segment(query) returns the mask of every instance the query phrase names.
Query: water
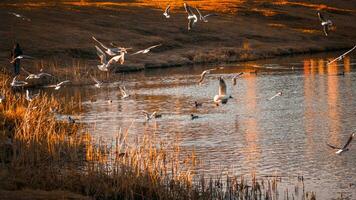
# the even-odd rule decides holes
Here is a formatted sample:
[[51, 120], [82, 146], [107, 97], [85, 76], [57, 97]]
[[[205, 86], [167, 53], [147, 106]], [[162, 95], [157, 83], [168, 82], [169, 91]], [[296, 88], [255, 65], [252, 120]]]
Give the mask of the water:
[[[325, 199], [337, 196], [341, 193], [352, 198], [356, 198], [356, 186], [351, 184], [356, 184], [356, 145], [354, 141], [349, 152], [339, 156], [325, 144], [328, 143], [342, 146], [355, 128], [356, 90], [356, 59], [347, 58], [341, 62], [326, 66], [324, 61], [331, 55], [322, 54], [314, 56], [293, 57], [229, 65], [207, 76], [202, 86], [197, 85], [202, 70], [217, 66], [191, 66], [168, 69], [159, 69], [142, 72], [125, 74], [123, 81], [108, 84], [102, 90], [91, 86], [64, 89], [63, 93], [81, 93], [85, 112], [80, 120], [87, 125], [93, 135], [109, 142], [122, 129], [129, 129], [129, 137], [134, 138], [145, 133], [158, 135], [169, 140], [179, 139], [183, 148], [190, 150], [194, 149], [199, 159], [203, 161], [199, 170], [206, 175], [216, 176], [225, 171], [235, 175], [247, 175], [255, 172], [257, 176], [274, 175], [289, 177], [304, 176], [306, 188], [316, 192], [318, 198]], [[218, 91], [218, 76], [224, 77], [228, 87], [228, 91], [233, 97], [226, 105], [216, 106], [211, 100]], [[150, 112], [157, 111], [162, 114], [162, 118], [146, 122], [141, 110]], [[131, 96], [127, 99], [120, 99], [118, 84], [125, 85]], [[237, 80], [237, 86], [232, 85], [231, 77], [238, 72], [244, 72], [243, 76]], [[194, 100], [204, 104], [201, 108], [194, 108]], [[270, 101], [267, 99], [282, 91], [282, 95]], [[200, 118], [191, 121], [190, 114], [197, 114]], [[345, 76], [337, 76], [340, 72], [345, 72]], [[248, 73], [257, 69], [257, 74]], [[108, 103], [109, 98], [113, 103]]]

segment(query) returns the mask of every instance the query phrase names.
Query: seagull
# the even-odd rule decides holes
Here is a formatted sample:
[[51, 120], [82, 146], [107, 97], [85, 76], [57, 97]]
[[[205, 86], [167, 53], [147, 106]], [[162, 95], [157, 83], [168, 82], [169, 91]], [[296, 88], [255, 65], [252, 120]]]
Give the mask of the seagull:
[[1, 104], [4, 100], [5, 102], [5, 96], [1, 95], [0, 96], [0, 102]]
[[21, 87], [28, 84], [27, 82], [23, 81], [18, 81], [16, 80], [18, 76], [15, 76], [10, 84], [12, 87]]
[[20, 19], [30, 21], [32, 20], [28, 18], [16, 13], [12, 12], [7, 12], [12, 15], [13, 15], [18, 18], [22, 18]]
[[122, 99], [126, 98], [130, 96], [126, 91], [126, 90], [125, 86], [121, 87], [120, 85], [119, 89], [120, 88], [121, 95], [122, 95], [121, 99]]
[[349, 146], [353, 138], [354, 136], [355, 138], [355, 133], [352, 133], [349, 138], [345, 145], [341, 148], [331, 145], [327, 143], [328, 146], [334, 149], [336, 149], [338, 150], [334, 153], [339, 154], [340, 154], [344, 152], [349, 150], [347, 147]]
[[108, 71], [108, 69], [112, 64], [120, 61], [120, 64], [123, 64], [124, 62], [124, 52], [121, 52], [120, 55], [117, 55], [113, 57], [108, 61], [107, 61], [105, 53], [99, 48], [100, 47], [95, 46], [97, 51], [97, 55], [98, 55], [100, 59], [101, 65], [97, 65], [98, 69], [102, 71]]
[[98, 80], [94, 77], [91, 76], [91, 77], [96, 84], [94, 86], [98, 88], [102, 88], [101, 87], [103, 84], [104, 83]]
[[191, 115], [191, 120], [198, 119], [199, 117], [199, 116], [192, 114]]
[[282, 92], [279, 92], [270, 98], [268, 99], [271, 100], [275, 98], [275, 97], [283, 95], [282, 94]]
[[98, 43], [101, 47], [105, 49], [105, 53], [109, 55], [110, 56], [115, 56], [119, 54], [124, 50], [126, 51], [125, 49], [120, 47], [110, 48], [106, 46], [95, 38], [96, 37], [92, 36], [92, 39]]
[[159, 45], [155, 45], [147, 48], [143, 50], [138, 51], [130, 55], [134, 55], [139, 54], [142, 53], [140, 54], [145, 54], [149, 52], [150, 52], [150, 50], [159, 46], [161, 46], [161, 44], [157, 44]]
[[320, 22], [321, 20], [321, 24], [323, 27], [323, 29], [325, 36], [329, 36], [328, 35], [329, 30], [333, 24], [331, 20], [327, 19], [325, 19], [323, 15], [319, 12], [318, 11], [318, 15]]
[[194, 104], [196, 108], [201, 107], [202, 107], [202, 103], [197, 103], [199, 102], [195, 101]]
[[69, 80], [65, 80], [67, 81], [63, 81], [57, 84], [53, 85], [45, 86], [49, 88], [54, 88], [55, 90], [59, 90], [61, 87], [63, 85], [70, 82]]
[[25, 80], [32, 79], [39, 79], [44, 76], [48, 76], [53, 77], [53, 75], [46, 73], [33, 74], [29, 72], [23, 68], [21, 68], [22, 70], [28, 74], [28, 75]]
[[16, 57], [12, 60], [11, 61], [10, 63], [14, 63], [16, 60], [23, 59], [33, 59], [35, 58], [30, 56], [24, 55], [20, 55]]
[[26, 97], [25, 97], [27, 101], [31, 102], [31, 101], [39, 95], [39, 93], [38, 93], [34, 95], [30, 95], [30, 94], [29, 90], [26, 90]]
[[242, 74], [243, 76], [243, 72], [241, 72], [239, 73], [234, 76], [233, 76], [232, 80], [234, 86], [235, 85], [237, 84], [237, 78], [239, 78]]
[[145, 115], [146, 121], [148, 121], [154, 118], [159, 118], [163, 115], [157, 114], [157, 112], [155, 111], [151, 114], [150, 114], [147, 112], [143, 110], [144, 111], [140, 111]]
[[221, 77], [219, 77], [219, 94], [214, 96], [214, 101], [218, 107], [219, 103], [226, 104], [229, 98], [231, 98], [231, 95], [230, 97], [226, 95], [226, 91], [227, 89], [226, 84], [223, 78]]
[[218, 68], [214, 68], [206, 70], [203, 71], [200, 76], [201, 77], [199, 81], [199, 85], [201, 85], [206, 75], [206, 74], [210, 74], [211, 71], [219, 70], [220, 69], [224, 69], [224, 67], [216, 67]]
[[198, 19], [195, 13], [192, 11], [192, 7], [191, 7], [186, 3], [184, 3], [184, 7], [186, 12], [187, 12], [188, 16], [189, 17], [187, 17], [189, 21], [188, 22], [188, 30], [191, 30], [196, 22], [198, 21]]
[[119, 49], [121, 54], [121, 52], [123, 52], [127, 54], [127, 50], [132, 49], [132, 48], [119, 47], [116, 43], [112, 42], [109, 44], [114, 47]]
[[168, 6], [166, 8], [164, 13], [163, 14], [166, 18], [170, 18], [169, 11], [170, 13], [170, 4], [168, 4]]
[[331, 61], [326, 64], [329, 65], [334, 62], [337, 61], [339, 61], [343, 59], [344, 57], [355, 49], [356, 49], [356, 44], [354, 47], [346, 52], [340, 56]]
[[214, 13], [208, 14], [203, 16], [198, 8], [195, 8], [198, 13], [200, 17], [199, 18], [200, 20], [206, 23], [207, 22], [208, 22], [207, 18], [211, 16], [218, 16], [218, 15]]

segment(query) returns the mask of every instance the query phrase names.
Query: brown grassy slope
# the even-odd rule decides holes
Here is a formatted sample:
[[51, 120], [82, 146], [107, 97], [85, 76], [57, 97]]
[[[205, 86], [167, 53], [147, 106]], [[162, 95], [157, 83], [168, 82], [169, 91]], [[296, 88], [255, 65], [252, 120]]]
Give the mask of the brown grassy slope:
[[[339, 9], [320, 7], [314, 7], [322, 1], [313, 1], [306, 6], [295, 4], [247, 3], [235, 14], [222, 14], [206, 23], [199, 22], [192, 31], [187, 31], [187, 20], [182, 8], [175, 10], [169, 20], [163, 18], [161, 10], [139, 7], [86, 7], [70, 6], [28, 7], [0, 6], [0, 24], [2, 24], [0, 42], [1, 61], [5, 62], [14, 41], [20, 42], [25, 52], [34, 56], [45, 59], [49, 56], [59, 57], [66, 56], [96, 59], [94, 43], [91, 38], [92, 34], [107, 44], [112, 41], [127, 47], [132, 47], [137, 50], [162, 42], [162, 47], [155, 49], [150, 56], [145, 55], [131, 56], [126, 57], [126, 66], [148, 67], [207, 62], [223, 62], [247, 60], [294, 53], [320, 51], [344, 48], [348, 48], [354, 44], [356, 24], [351, 22], [356, 20], [355, 13], [356, 5], [349, 1], [338, 1], [334, 0], [326, 3]], [[337, 28], [328, 38], [324, 36], [316, 14], [318, 8], [326, 8], [322, 12], [331, 17]], [[12, 11], [20, 13], [32, 19], [30, 23], [18, 19], [10, 15], [5, 11]], [[274, 12], [272, 16], [265, 16], [262, 10], [269, 10]]]

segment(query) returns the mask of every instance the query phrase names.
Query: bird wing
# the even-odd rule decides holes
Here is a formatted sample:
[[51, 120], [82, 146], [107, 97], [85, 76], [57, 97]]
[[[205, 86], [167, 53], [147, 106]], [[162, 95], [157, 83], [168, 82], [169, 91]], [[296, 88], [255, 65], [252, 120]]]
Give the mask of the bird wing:
[[100, 83], [95, 77], [91, 76], [92, 80], [98, 84], [100, 84]]
[[203, 17], [199, 9], [197, 8], [195, 8], [199, 15], [201, 21], [203, 18]]
[[189, 19], [188, 24], [188, 30], [192, 29], [194, 22], [194, 20], [193, 19]]
[[349, 138], [345, 145], [344, 144], [343, 149], [347, 148], [349, 144], [350, 144], [355, 134], [356, 133], [352, 133]]
[[40, 73], [37, 75], [41, 77], [44, 76], [52, 76], [50, 77], [54, 76], [48, 73]]
[[223, 78], [220, 78], [219, 81], [219, 95], [226, 95], [226, 84]]
[[235, 75], [232, 79], [233, 83], [233, 85], [236, 85], [237, 83], [237, 77]]
[[356, 49], [356, 44], [354, 47], [343, 54], [342, 56], [345, 56], [351, 52], [355, 49]]
[[199, 84], [202, 83], [205, 77], [205, 76], [208, 72], [208, 70], [205, 70], [205, 72], [204, 70], [200, 76]]
[[150, 115], [150, 119], [151, 118], [155, 117], [156, 113], [156, 111], [155, 111]]
[[99, 45], [100, 43], [100, 47], [101, 46], [106, 50], [110, 49], [109, 48], [99, 41], [93, 36], [92, 35], [92, 39], [98, 43]]
[[327, 36], [328, 36], [329, 29], [327, 25], [324, 25], [323, 27], [323, 31], [326, 37]]
[[120, 91], [122, 95], [122, 96], [126, 96], [127, 94], [125, 90], [125, 88], [120, 86], [119, 89], [120, 87]]
[[334, 146], [327, 143], [326, 142], [327, 146], [329, 146], [330, 148], [337, 149], [341, 149], [338, 147]]
[[95, 46], [97, 51], [97, 55], [99, 56], [101, 64], [106, 64], [107, 63], [106, 54], [97, 46]]
[[112, 65], [112, 64], [117, 62], [120, 61], [120, 63], [124, 63], [121, 61], [123, 58], [123, 54], [122, 54], [115, 56], [111, 58], [108, 62], [107, 67], [111, 67], [109, 66]]
[[170, 4], [166, 7], [165, 12], [166, 13], [168, 14], [169, 13], [170, 5]]
[[71, 82], [68, 80], [64, 80], [66, 81], [63, 81], [57, 84], [57, 86], [60, 86], [66, 83], [67, 83]]
[[144, 52], [144, 50], [140, 50], [136, 52], [130, 55], [134, 55], [139, 54]]
[[158, 45], [154, 45], [152, 46], [147, 48], [146, 50], [150, 50], [157, 47], [163, 45], [161, 44], [156, 44]]
[[189, 15], [193, 15], [194, 14], [191, 7], [186, 3], [184, 3], [184, 7], [186, 11], [188, 14]]
[[208, 14], [203, 17], [205, 18], [213, 16], [219, 16], [217, 14], [213, 13], [209, 14]]
[[318, 17], [321, 22], [325, 21], [325, 19], [321, 13], [319, 11], [318, 13]]

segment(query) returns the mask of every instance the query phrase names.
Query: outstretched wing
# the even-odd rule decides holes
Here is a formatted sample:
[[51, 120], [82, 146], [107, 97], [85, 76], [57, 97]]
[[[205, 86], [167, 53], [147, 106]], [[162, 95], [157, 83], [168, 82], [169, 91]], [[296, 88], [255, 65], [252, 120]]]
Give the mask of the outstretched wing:
[[147, 50], [150, 50], [157, 47], [161, 46], [163, 44], [158, 44], [147, 48]]
[[195, 8], [199, 15], [201, 21], [202, 19], [203, 21], [203, 17], [199, 9], [197, 8]]
[[326, 37], [327, 36], [328, 36], [329, 29], [327, 25], [324, 25], [323, 27], [323, 31]]
[[213, 13], [209, 14], [208, 14], [203, 17], [205, 18], [213, 16], [219, 16], [217, 14]]
[[221, 76], [219, 79], [219, 94], [220, 96], [225, 95], [226, 95], [226, 84], [223, 78]]
[[325, 21], [325, 19], [321, 13], [319, 11], [318, 13], [318, 17], [321, 22]]
[[185, 9], [189, 16], [190, 15], [194, 15], [194, 14], [191, 7], [186, 3], [184, 3], [184, 7]]
[[165, 13], [169, 14], [170, 4], [166, 7], [165, 12]]
[[71, 81], [67, 80], [65, 81], [61, 81], [63, 82], [58, 83], [58, 86], [60, 86], [66, 83], [69, 83]]
[[327, 143], [326, 142], [327, 146], [329, 146], [330, 148], [337, 149], [341, 149], [338, 147], [334, 146]]
[[111, 64], [116, 63], [120, 61], [121, 65], [123, 62], [122, 63], [123, 55], [125, 54], [122, 54], [115, 56], [111, 58], [108, 62], [107, 67], [110, 67]]
[[351, 142], [355, 134], [356, 133], [352, 133], [349, 138], [345, 145], [344, 145], [343, 149], [347, 148], [348, 146]]
[[109, 49], [109, 48], [99, 41], [93, 36], [92, 35], [92, 39], [98, 43], [98, 45], [99, 43], [101, 47], [102, 46], [105, 50]]
[[105, 53], [97, 46], [95, 46], [97, 51], [98, 52], [96, 52], [100, 59], [101, 64], [106, 64], [106, 62], [107, 62]]

